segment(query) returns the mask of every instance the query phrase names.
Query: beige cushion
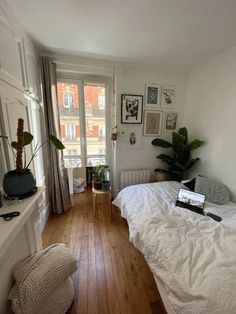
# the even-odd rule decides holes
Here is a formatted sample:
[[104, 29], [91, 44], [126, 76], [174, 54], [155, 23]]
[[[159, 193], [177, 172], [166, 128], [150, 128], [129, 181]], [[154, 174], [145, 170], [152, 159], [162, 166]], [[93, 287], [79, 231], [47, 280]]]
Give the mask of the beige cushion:
[[[50, 294], [44, 302], [42, 306], [36, 313], [39, 314], [65, 314], [69, 308], [73, 300], [74, 296], [74, 286], [72, 281], [71, 278], [67, 278], [51, 295]], [[12, 294], [12, 311], [15, 313], [24, 313], [23, 310], [18, 302], [18, 298]]]
[[[16, 283], [11, 292], [9, 298], [13, 301], [15, 313], [21, 313], [25, 314], [32, 313], [38, 313], [48, 298], [62, 286], [62, 285], [77, 268], [77, 262], [75, 258], [65, 246], [64, 244], [55, 244], [36, 254], [18, 263], [14, 268], [13, 272]], [[68, 281], [66, 285], [69, 285]]]

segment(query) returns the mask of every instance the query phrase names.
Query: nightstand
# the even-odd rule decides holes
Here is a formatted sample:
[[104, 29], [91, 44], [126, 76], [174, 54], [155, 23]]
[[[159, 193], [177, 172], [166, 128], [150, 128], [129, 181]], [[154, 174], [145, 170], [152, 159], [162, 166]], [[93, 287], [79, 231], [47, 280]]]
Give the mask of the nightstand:
[[93, 187], [93, 183], [92, 185], [93, 201], [93, 209], [95, 218], [97, 216], [96, 213], [96, 199], [97, 195], [105, 195], [107, 197], [109, 213], [111, 219], [112, 212], [111, 209], [111, 187], [110, 189], [106, 191], [102, 190], [98, 190]]

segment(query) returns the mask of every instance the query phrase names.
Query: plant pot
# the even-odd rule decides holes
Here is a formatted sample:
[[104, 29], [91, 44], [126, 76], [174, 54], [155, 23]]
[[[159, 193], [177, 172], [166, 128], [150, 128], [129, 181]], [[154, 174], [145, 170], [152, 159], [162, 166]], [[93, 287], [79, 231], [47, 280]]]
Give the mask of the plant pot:
[[104, 191], [108, 191], [110, 188], [110, 181], [105, 180], [103, 181], [102, 181], [101, 185], [101, 189]]
[[116, 133], [111, 133], [111, 140], [116, 141], [118, 136], [118, 134]]
[[100, 179], [96, 179], [93, 181], [94, 187], [96, 190], [101, 190], [102, 186], [102, 180]]
[[155, 181], [158, 182], [167, 181], [168, 179], [168, 173], [165, 171], [161, 170], [157, 170], [155, 173]]
[[5, 174], [3, 181], [3, 188], [5, 193], [10, 197], [21, 197], [34, 191], [36, 187], [36, 181], [33, 175], [30, 170], [30, 169], [25, 170], [27, 171], [21, 172], [17, 172], [16, 170], [10, 171], [9, 172]]

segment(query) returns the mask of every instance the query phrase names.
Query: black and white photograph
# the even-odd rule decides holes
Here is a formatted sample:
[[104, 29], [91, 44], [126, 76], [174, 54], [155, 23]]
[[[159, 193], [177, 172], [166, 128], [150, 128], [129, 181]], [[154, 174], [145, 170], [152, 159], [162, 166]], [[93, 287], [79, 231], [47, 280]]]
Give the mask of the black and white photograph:
[[140, 124], [142, 123], [143, 103], [143, 96], [141, 95], [121, 94], [121, 123], [126, 124]]
[[175, 95], [176, 91], [174, 86], [163, 86], [162, 88], [161, 103], [161, 107], [164, 108], [172, 108], [174, 106], [175, 100]]
[[144, 136], [160, 136], [161, 134], [162, 115], [162, 111], [145, 111], [144, 126]]
[[160, 106], [161, 90], [160, 85], [154, 84], [146, 84], [145, 101], [145, 106], [147, 107], [160, 108]]

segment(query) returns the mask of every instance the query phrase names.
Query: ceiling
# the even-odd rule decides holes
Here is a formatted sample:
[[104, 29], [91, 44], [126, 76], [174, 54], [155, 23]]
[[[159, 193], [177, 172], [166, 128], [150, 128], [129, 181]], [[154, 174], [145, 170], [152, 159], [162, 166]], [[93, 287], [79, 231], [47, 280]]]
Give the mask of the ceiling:
[[98, 0], [19, 0], [7, 0], [18, 20], [35, 41], [45, 48], [86, 56], [126, 62], [155, 69], [162, 68], [175, 71], [187, 71], [193, 67], [204, 62], [236, 44], [236, 0], [230, 0]]

